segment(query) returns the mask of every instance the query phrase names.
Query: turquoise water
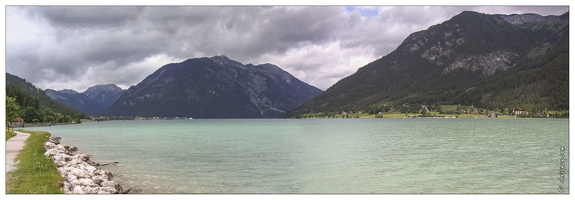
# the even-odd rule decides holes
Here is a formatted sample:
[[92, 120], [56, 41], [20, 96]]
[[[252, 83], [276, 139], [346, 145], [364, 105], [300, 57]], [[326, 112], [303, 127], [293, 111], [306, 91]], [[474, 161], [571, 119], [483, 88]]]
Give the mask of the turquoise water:
[[115, 174], [115, 179], [127, 188], [140, 188], [143, 193], [302, 193], [407, 193], [411, 194], [462, 193], [558, 193], [558, 187], [563, 185], [565, 194], [569, 193], [568, 162], [565, 162], [565, 182], [560, 184], [560, 147], [565, 147], [565, 158], [568, 159], [568, 120], [552, 119], [331, 119], [309, 120], [253, 119], [209, 119], [203, 120], [128, 121], [98, 122], [59, 126], [30, 128], [36, 130], [44, 130], [61, 137], [64, 144], [79, 146], [80, 152], [92, 155], [91, 160], [102, 163], [115, 162], [119, 164], [104, 168]]

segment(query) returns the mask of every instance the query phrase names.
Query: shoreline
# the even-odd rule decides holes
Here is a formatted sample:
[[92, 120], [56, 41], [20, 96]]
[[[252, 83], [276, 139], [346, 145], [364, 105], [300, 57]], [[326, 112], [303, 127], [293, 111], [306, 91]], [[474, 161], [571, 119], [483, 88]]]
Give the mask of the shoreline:
[[[126, 190], [118, 183], [112, 180], [114, 176], [110, 171], [101, 169], [101, 166], [104, 166], [117, 163], [117, 162], [102, 164], [92, 161], [90, 161], [90, 156], [86, 154], [74, 154], [78, 149], [77, 147], [64, 145], [59, 142], [61, 138], [51, 135], [49, 139], [44, 145], [46, 149], [45, 156], [52, 158], [57, 167], [57, 170], [62, 178], [61, 186], [65, 194], [127, 194], [132, 191], [132, 187]], [[134, 191], [139, 193], [140, 189], [135, 189]]]

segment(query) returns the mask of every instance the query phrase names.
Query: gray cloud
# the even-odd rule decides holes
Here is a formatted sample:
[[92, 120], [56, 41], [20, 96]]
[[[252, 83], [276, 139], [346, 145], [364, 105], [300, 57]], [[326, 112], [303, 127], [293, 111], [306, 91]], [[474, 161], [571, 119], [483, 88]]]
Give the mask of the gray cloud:
[[188, 58], [219, 55], [225, 55], [240, 62], [256, 64], [269, 63], [276, 64], [304, 81], [325, 90], [337, 81], [349, 75], [364, 65], [391, 52], [411, 33], [442, 22], [465, 10], [473, 10], [490, 14], [535, 13], [546, 15], [560, 15], [567, 11], [569, 7], [533, 6], [475, 6], [404, 6], [380, 7], [377, 16], [362, 16], [359, 8], [355, 10], [340, 6], [156, 6], [149, 7], [133, 6], [35, 6], [24, 7], [6, 6], [6, 71], [27, 79], [41, 88], [63, 89], [67, 88], [82, 91], [95, 84], [115, 83], [125, 88], [136, 84], [148, 75], [162, 66], [171, 62], [180, 62]]

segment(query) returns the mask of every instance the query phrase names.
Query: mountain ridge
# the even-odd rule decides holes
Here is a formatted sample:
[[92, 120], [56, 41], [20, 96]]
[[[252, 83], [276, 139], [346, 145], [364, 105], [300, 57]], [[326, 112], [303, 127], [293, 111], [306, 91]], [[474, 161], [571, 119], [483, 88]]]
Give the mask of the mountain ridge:
[[64, 104], [72, 107], [84, 113], [89, 116], [96, 116], [100, 114], [105, 108], [101, 105], [88, 97], [82, 93], [79, 93], [73, 90], [66, 89], [57, 91], [52, 89], [43, 90], [47, 96]]
[[135, 86], [130, 87], [112, 106], [105, 111], [104, 115], [113, 116], [172, 117], [217, 118], [263, 118], [276, 117], [288, 110], [292, 109], [304, 101], [320, 93], [320, 90], [303, 82], [276, 66], [271, 64], [255, 65], [250, 64], [244, 65], [225, 56], [215, 56], [210, 58], [205, 57], [188, 59], [180, 63], [173, 63], [165, 65], [147, 77]]
[[[548, 80], [540, 78], [538, 83], [526, 82], [538, 74], [530, 68], [540, 68], [555, 58], [568, 51], [568, 24], [568, 12], [564, 15], [547, 17], [543, 20], [512, 24], [504, 19], [503, 15], [489, 15], [469, 11], [465, 11], [440, 24], [434, 25], [425, 30], [412, 33], [392, 52], [358, 69], [357, 72], [341, 80], [316, 97], [283, 116], [292, 117], [311, 112], [337, 112], [355, 110], [365, 110], [383, 105], [394, 105], [399, 110], [402, 103], [431, 104], [462, 104], [503, 109], [505, 107], [520, 107], [532, 109], [566, 109], [564, 104], [546, 103], [540, 99], [551, 99], [540, 87]], [[507, 96], [517, 96], [520, 92], [515, 89], [528, 86], [530, 93], [524, 95], [531, 95], [518, 101], [510, 100]], [[517, 75], [517, 73], [524, 73], [517, 79], [519, 83], [507, 83], [500, 79]], [[534, 57], [535, 51], [550, 58], [545, 61], [541, 58]], [[558, 70], [568, 73], [568, 65], [558, 65]], [[565, 96], [556, 91], [552, 96], [560, 96], [563, 102]], [[560, 82], [567, 82], [569, 77], [560, 76]], [[554, 86], [544, 86], [550, 89], [558, 87], [559, 83], [553, 83]], [[488, 84], [495, 81], [498, 85]]]
[[82, 93], [99, 104], [105, 108], [107, 108], [117, 100], [125, 90], [121, 89], [121, 88], [114, 84], [104, 84], [102, 85], [98, 85], [92, 86], [87, 89], [83, 92]]
[[90, 116], [98, 116], [114, 102], [118, 99], [117, 98], [125, 91], [120, 88], [114, 84], [106, 84], [102, 85], [97, 85], [89, 87], [86, 91], [80, 93], [74, 90], [68, 89], [59, 90], [47, 89], [43, 92], [52, 99], [60, 102], [71, 107], [80, 111]]

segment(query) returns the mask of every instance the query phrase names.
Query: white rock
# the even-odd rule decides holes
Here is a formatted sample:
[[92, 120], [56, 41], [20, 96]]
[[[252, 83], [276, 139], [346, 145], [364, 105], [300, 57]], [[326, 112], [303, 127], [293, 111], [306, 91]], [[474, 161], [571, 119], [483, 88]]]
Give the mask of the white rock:
[[84, 191], [83, 191], [81, 186], [77, 185], [76, 185], [73, 190], [72, 192], [75, 194], [84, 194]]
[[122, 187], [118, 184], [111, 180], [113, 177], [112, 173], [108, 171], [99, 169], [91, 164], [89, 155], [85, 154], [74, 155], [73, 151], [77, 150], [76, 147], [60, 145], [58, 141], [54, 142], [50, 141], [45, 143], [46, 151], [43, 155], [53, 157], [54, 163], [58, 166], [57, 170], [63, 178], [62, 186], [64, 193], [83, 194], [116, 194], [122, 191]]
[[83, 190], [86, 194], [96, 194], [100, 191], [99, 188], [95, 187], [84, 187]]
[[89, 165], [84, 168], [87, 170], [88, 174], [93, 175], [94, 175], [94, 173], [97, 169], [96, 167]]
[[68, 181], [78, 180], [78, 177], [71, 173], [68, 173], [67, 175]]
[[63, 183], [63, 187], [65, 192], [68, 191], [68, 193], [71, 192], [72, 188], [73, 190], [73, 185], [69, 182], [68, 181], [64, 181]]
[[53, 155], [52, 157], [55, 162], [58, 161], [63, 161], [64, 160], [62, 156], [63, 155]]
[[66, 154], [60, 154], [61, 157], [63, 161], [69, 161], [70, 160], [70, 156]]
[[70, 170], [70, 174], [71, 173], [76, 176], [80, 177], [82, 177], [78, 175], [84, 172], [83, 171], [83, 170], [77, 168], [73, 168]]
[[100, 190], [101, 191], [113, 194], [116, 193], [118, 193], [116, 189], [113, 187], [101, 187]]
[[80, 178], [89, 178], [90, 177], [88, 173], [86, 171], [82, 170], [82, 172], [77, 175], [79, 179]]
[[66, 165], [66, 162], [64, 161], [58, 161], [54, 163], [59, 167], [62, 167]]
[[85, 154], [82, 154], [78, 155], [81, 160], [84, 161], [88, 161], [89, 159], [89, 155]]
[[108, 187], [115, 188], [116, 183], [113, 181], [106, 180], [102, 181], [100, 185], [103, 187]]
[[96, 187], [99, 185], [96, 185], [94, 181], [91, 179], [86, 178], [83, 178], [79, 179], [79, 180], [82, 186]]
[[74, 159], [72, 159], [69, 161], [68, 162], [65, 166], [72, 167], [77, 166], [78, 162], [78, 160]]
[[57, 168], [57, 170], [62, 177], [66, 177], [68, 173], [65, 169], [61, 168]]
[[56, 147], [56, 145], [55, 144], [50, 142], [46, 142], [45, 145], [46, 149], [52, 149]]
[[97, 184], [101, 186], [101, 183], [105, 181], [105, 179], [104, 179], [100, 176], [92, 176], [92, 180]]
[[50, 150], [46, 150], [46, 152], [44, 154], [45, 156], [50, 157], [55, 156], [53, 155], [58, 155], [58, 151], [54, 149], [48, 149]]
[[74, 186], [78, 186], [82, 185], [81, 181], [78, 179], [73, 179], [75, 180], [71, 180], [70, 183]]

